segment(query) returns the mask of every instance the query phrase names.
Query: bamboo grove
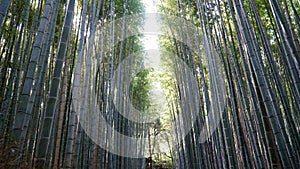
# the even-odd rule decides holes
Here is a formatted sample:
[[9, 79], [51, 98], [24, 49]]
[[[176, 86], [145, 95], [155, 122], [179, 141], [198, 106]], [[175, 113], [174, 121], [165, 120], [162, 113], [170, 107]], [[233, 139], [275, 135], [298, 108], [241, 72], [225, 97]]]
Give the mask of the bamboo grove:
[[[143, 35], [128, 36], [131, 25], [143, 25], [142, 20], [126, 21], [125, 16], [134, 14], [145, 15], [145, 7], [140, 0], [0, 0], [0, 148], [0, 168], [92, 168], [111, 169], [176, 168], [180, 169], [219, 168], [300, 168], [300, 4], [300, 0], [154, 0], [161, 14], [183, 18], [183, 25], [169, 26], [172, 34], [168, 36], [160, 36], [161, 58], [171, 52], [177, 60], [173, 63], [165, 59], [166, 69], [174, 74], [173, 78], [168, 77], [168, 73], [160, 75], [153, 74], [153, 70], [141, 66], [145, 61], [142, 56], [145, 48], [142, 42]], [[106, 129], [96, 127], [98, 118], [83, 118], [88, 121], [88, 126], [80, 123], [81, 115], [97, 109], [112, 129], [132, 138], [145, 138], [145, 142], [140, 142], [141, 148], [131, 147], [118, 136], [113, 134]], [[171, 148], [169, 152], [159, 153], [158, 138], [164, 130], [172, 128], [164, 124], [167, 120], [173, 124], [174, 137], [165, 138], [170, 142], [179, 138], [183, 128], [192, 124], [184, 118], [197, 114], [197, 118], [184, 138]], [[166, 90], [167, 108], [149, 109], [157, 104], [151, 99], [152, 81], [160, 78], [164, 79], [162, 86]], [[123, 96], [119, 94], [117, 89], [125, 90], [127, 80], [129, 83], [129, 98], [136, 109], [147, 112], [136, 117], [123, 116], [120, 111], [131, 111]], [[204, 140], [200, 137], [202, 129], [211, 130], [206, 124], [209, 119], [211, 109], [219, 112], [221, 119], [211, 135]], [[155, 118], [160, 110], [169, 115], [157, 120], [153, 123], [141, 123], [144, 117]], [[111, 144], [132, 155], [132, 157], [120, 155], [107, 151]], [[91, 138], [85, 128], [96, 133], [102, 133], [100, 139], [104, 141], [101, 146]], [[188, 74], [182, 73], [187, 71], [180, 63], [187, 65], [196, 84], [197, 91], [192, 90], [194, 86]], [[185, 31], [186, 21], [193, 24], [195, 32]], [[120, 64], [132, 53], [137, 56], [129, 61], [127, 65]], [[108, 29], [105, 35], [98, 30], [106, 25]], [[129, 76], [113, 76], [116, 71], [124, 73]], [[123, 17], [117, 26], [112, 23]], [[114, 36], [127, 37], [120, 41]], [[146, 154], [144, 158], [136, 156], [141, 153]], [[190, 48], [190, 43], [195, 43], [195, 49]], [[179, 38], [173, 38], [177, 32]], [[192, 40], [197, 35], [199, 40]], [[216, 78], [220, 75], [224, 80]]]

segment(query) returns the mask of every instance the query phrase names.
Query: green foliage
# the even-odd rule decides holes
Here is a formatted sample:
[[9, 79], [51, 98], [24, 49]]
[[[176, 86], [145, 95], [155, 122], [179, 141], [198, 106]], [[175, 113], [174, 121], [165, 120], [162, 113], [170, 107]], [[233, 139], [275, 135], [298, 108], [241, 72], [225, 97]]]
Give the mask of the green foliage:
[[143, 69], [135, 75], [131, 81], [130, 85], [130, 89], [129, 89], [131, 101], [134, 106], [137, 110], [144, 111], [148, 109], [150, 105], [150, 101], [149, 96], [151, 88], [151, 82], [149, 78], [149, 74], [150, 70], [148, 69]]

